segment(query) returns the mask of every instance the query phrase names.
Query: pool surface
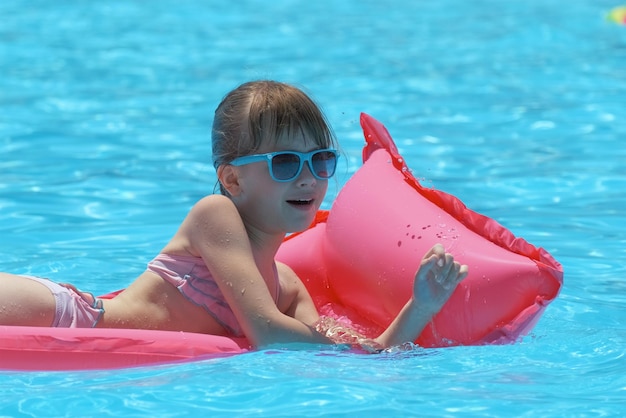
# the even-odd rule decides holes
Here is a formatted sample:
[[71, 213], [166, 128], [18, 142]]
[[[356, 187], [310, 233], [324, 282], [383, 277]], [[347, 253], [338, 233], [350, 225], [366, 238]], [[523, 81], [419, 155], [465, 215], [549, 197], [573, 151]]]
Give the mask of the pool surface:
[[323, 207], [329, 208], [339, 189], [359, 166], [363, 140], [358, 121], [362, 111], [385, 123], [408, 163], [422, 183], [454, 194], [472, 209], [493, 218], [533, 244], [549, 251], [565, 268], [564, 288], [528, 337], [513, 345], [433, 349], [365, 356], [335, 350], [313, 351], [268, 350], [192, 363], [111, 371], [47, 373], [0, 372], [0, 416], [282, 416], [621, 416], [626, 401], [626, 27], [607, 21], [606, 14], [620, 3], [604, 0], [453, 1], [423, 2], [340, 1], [212, 2], [156, 0], [149, 1], [65, 2], [3, 0], [0, 9], [0, 271], [42, 275], [102, 294], [128, 285], [170, 238], [193, 203], [214, 190], [216, 179], [210, 156], [210, 129], [214, 108], [227, 91], [249, 79], [270, 78], [300, 85], [321, 104], [334, 127], [345, 155]]

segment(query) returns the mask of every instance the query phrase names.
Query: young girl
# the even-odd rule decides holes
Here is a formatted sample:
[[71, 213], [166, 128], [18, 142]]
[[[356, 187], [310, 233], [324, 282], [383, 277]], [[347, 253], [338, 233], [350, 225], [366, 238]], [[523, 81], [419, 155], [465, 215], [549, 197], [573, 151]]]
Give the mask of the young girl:
[[[232, 336], [245, 336], [255, 348], [278, 343], [331, 343], [308, 292], [294, 271], [274, 258], [287, 233], [304, 230], [310, 225], [326, 193], [328, 180], [335, 172], [337, 156], [335, 138], [321, 111], [308, 96], [293, 86], [271, 81], [258, 81], [243, 84], [228, 94], [216, 109], [212, 133], [213, 155], [221, 193], [205, 197], [194, 205], [171, 240], [148, 265], [146, 271], [115, 298], [101, 300], [68, 284], [57, 284], [46, 279], [0, 273], [0, 325], [125, 328], [171, 330]], [[415, 276], [413, 295], [389, 327], [378, 338], [364, 343], [374, 347], [386, 347], [414, 341], [424, 327], [446, 302], [459, 282], [467, 275], [467, 266], [461, 265], [439, 245], [435, 245], [423, 258]]]

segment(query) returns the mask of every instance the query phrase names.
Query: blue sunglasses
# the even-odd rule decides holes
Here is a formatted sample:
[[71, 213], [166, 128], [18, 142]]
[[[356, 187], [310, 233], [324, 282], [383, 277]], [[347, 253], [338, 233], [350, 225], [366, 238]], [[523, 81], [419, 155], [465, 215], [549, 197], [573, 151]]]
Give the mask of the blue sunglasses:
[[236, 158], [230, 162], [231, 165], [240, 166], [262, 161], [266, 161], [271, 175], [272, 179], [278, 182], [287, 182], [293, 180], [299, 176], [302, 170], [304, 163], [307, 162], [311, 172], [317, 179], [324, 180], [328, 179], [334, 175], [337, 162], [337, 151], [333, 149], [322, 149], [304, 153], [293, 151], [282, 151], [270, 153], [249, 155]]

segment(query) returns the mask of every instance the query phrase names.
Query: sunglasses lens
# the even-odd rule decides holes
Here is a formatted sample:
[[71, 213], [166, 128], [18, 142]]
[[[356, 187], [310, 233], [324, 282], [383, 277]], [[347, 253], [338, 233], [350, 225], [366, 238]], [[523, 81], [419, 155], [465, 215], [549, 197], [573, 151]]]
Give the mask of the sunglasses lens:
[[272, 173], [274, 178], [282, 181], [289, 180], [295, 177], [300, 167], [300, 158], [297, 154], [289, 153], [280, 153], [282, 154], [275, 155], [272, 159], [271, 168], [272, 166]]
[[[300, 172], [302, 162], [299, 153], [286, 152], [274, 155], [271, 161], [271, 168], [273, 178], [279, 181], [289, 181], [294, 179]], [[334, 151], [323, 150], [313, 153], [310, 158], [310, 166], [315, 176], [321, 179], [328, 179], [334, 175], [336, 167], [337, 157]]]
[[321, 151], [312, 155], [311, 159], [312, 167], [314, 173], [317, 177], [325, 179], [329, 178], [333, 176], [336, 168], [336, 163], [337, 161], [335, 152], [329, 151]]

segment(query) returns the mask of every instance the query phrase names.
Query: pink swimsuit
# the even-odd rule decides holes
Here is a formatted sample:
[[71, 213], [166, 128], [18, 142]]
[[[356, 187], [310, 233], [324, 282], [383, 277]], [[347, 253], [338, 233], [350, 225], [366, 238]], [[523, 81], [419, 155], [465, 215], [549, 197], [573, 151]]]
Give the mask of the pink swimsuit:
[[27, 275], [22, 276], [40, 283], [48, 288], [54, 297], [56, 306], [52, 327], [77, 328], [86, 328], [95, 327], [104, 312], [102, 301], [89, 293], [85, 292], [77, 293], [73, 290], [44, 278]]
[[[203, 308], [222, 326], [233, 336], [244, 336], [241, 328], [232, 310], [228, 304], [206, 265], [201, 257], [178, 255], [160, 254], [148, 263], [147, 270], [155, 273], [178, 289], [190, 301]], [[278, 299], [279, 291], [279, 281], [276, 277], [276, 299]], [[276, 276], [276, 268], [274, 267]]]

